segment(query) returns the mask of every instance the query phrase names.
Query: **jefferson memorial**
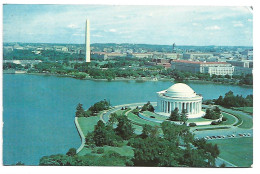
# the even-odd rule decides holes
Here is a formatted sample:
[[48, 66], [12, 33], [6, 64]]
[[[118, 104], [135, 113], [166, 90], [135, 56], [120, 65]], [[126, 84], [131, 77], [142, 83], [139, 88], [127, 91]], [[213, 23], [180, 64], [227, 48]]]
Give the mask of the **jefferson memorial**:
[[171, 112], [172, 111], [176, 108], [178, 108], [179, 112], [181, 113], [184, 108], [187, 112], [187, 118], [198, 118], [204, 116], [205, 114], [206, 113], [201, 110], [202, 108], [202, 101], [203, 97], [200, 95], [195, 93], [195, 92], [192, 88], [187, 85], [183, 83], [178, 83], [173, 85], [169, 88], [165, 90], [156, 93], [158, 94], [157, 99], [157, 108], [156, 112], [161, 115], [168, 116], [170, 116]]

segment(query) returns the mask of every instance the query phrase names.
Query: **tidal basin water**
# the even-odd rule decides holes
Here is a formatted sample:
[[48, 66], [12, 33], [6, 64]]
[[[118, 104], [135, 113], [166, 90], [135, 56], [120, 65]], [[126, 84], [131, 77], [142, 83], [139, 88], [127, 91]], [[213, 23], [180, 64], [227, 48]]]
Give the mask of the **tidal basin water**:
[[[3, 118], [4, 123], [3, 134], [3, 161], [4, 165], [16, 164], [19, 160], [27, 165], [38, 165], [40, 157], [55, 154], [64, 154], [72, 147], [78, 148], [80, 145], [80, 138], [74, 124], [75, 109], [78, 103], [82, 103], [84, 108], [88, 108], [96, 102], [105, 99], [109, 99], [112, 105], [116, 105], [128, 103], [156, 101], [156, 92], [166, 89], [172, 85], [172, 82], [146, 82], [124, 81], [114, 81], [110, 82], [104, 81], [79, 80], [71, 78], [48, 76], [3, 74]], [[211, 99], [218, 98], [219, 95], [223, 95], [230, 90], [237, 94], [245, 96], [253, 93], [252, 87], [240, 86], [195, 82], [186, 82], [197, 93], [202, 94], [204, 99]]]

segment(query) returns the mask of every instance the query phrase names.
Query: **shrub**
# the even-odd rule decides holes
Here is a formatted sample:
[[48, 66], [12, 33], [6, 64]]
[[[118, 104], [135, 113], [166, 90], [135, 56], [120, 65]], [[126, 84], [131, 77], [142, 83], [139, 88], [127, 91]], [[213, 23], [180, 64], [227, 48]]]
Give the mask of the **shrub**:
[[218, 125], [220, 123], [216, 121], [212, 121], [211, 124], [212, 125]]
[[226, 117], [222, 117], [222, 121], [227, 121], [227, 118]]
[[70, 148], [68, 152], [65, 154], [68, 156], [75, 156], [76, 154], [76, 149], [74, 148]]
[[104, 153], [104, 149], [103, 148], [99, 148], [97, 151], [98, 154], [100, 154]]
[[195, 127], [196, 125], [196, 123], [189, 123], [190, 128], [191, 127]]

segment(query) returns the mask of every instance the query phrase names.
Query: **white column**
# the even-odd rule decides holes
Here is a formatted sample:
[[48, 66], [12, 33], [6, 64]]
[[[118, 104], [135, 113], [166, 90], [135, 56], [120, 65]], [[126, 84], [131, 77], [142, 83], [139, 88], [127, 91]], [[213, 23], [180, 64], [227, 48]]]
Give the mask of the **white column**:
[[167, 109], [168, 111], [168, 103], [169, 102], [165, 101], [165, 105], [166, 105], [165, 109], [165, 113], [168, 113]]
[[163, 100], [161, 100], [161, 110], [160, 110], [162, 113], [163, 109]]
[[191, 114], [194, 114], [194, 102], [191, 102]]
[[190, 102], [188, 102], [187, 105], [187, 112], [189, 115], [190, 111]]
[[198, 112], [198, 102], [196, 102], [196, 115]]

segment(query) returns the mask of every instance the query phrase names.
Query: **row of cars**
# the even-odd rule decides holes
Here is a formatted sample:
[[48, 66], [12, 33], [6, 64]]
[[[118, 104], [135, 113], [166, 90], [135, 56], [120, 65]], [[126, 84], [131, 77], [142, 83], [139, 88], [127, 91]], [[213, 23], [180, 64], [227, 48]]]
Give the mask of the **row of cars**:
[[230, 138], [241, 137], [249, 137], [252, 135], [249, 133], [240, 133], [236, 135], [235, 134], [227, 135], [228, 136], [223, 135], [215, 136], [208, 136], [204, 137], [205, 140], [218, 139]]

